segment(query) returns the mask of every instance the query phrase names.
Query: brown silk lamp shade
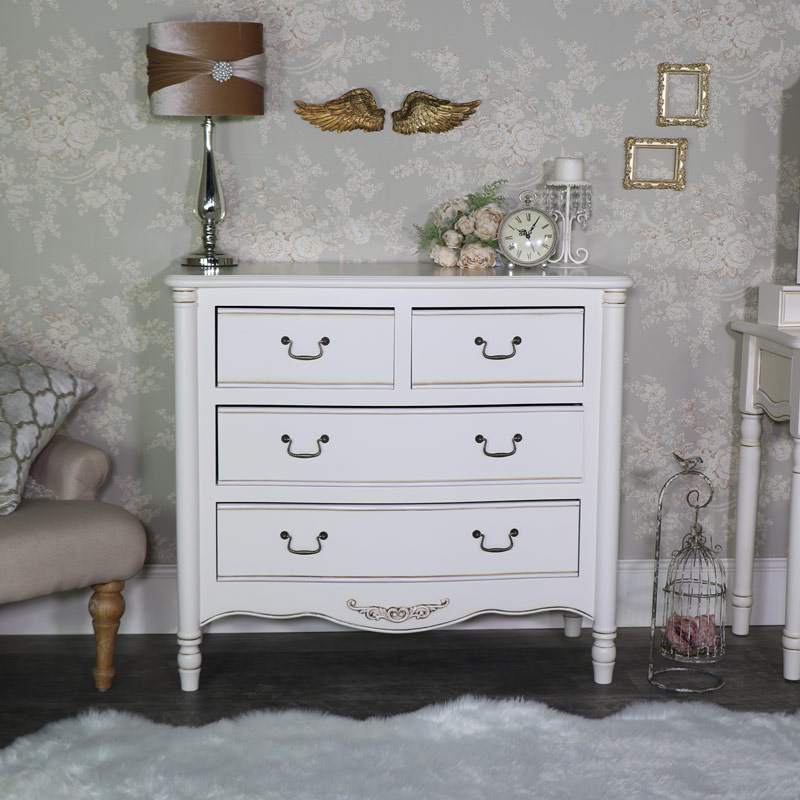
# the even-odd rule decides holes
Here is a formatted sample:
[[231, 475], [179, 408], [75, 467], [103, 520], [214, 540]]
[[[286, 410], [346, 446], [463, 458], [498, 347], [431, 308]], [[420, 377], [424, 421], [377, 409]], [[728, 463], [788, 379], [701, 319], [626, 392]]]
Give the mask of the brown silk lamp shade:
[[263, 24], [251, 22], [160, 22], [148, 24], [149, 42], [147, 49], [148, 85], [151, 113], [158, 116], [204, 116], [204, 150], [195, 210], [204, 227], [202, 250], [185, 257], [183, 264], [213, 269], [237, 265], [237, 259], [216, 250], [216, 227], [225, 217], [225, 204], [214, 161], [212, 116], [254, 116], [264, 114]]
[[[160, 22], [149, 24], [148, 69], [151, 110], [155, 115], [173, 115], [177, 116], [264, 115], [263, 63], [263, 27], [261, 23], [247, 22]], [[221, 82], [212, 76], [213, 64], [221, 62], [233, 65], [233, 76]], [[239, 76], [246, 71], [247, 78]], [[246, 67], [240, 63], [246, 60]]]

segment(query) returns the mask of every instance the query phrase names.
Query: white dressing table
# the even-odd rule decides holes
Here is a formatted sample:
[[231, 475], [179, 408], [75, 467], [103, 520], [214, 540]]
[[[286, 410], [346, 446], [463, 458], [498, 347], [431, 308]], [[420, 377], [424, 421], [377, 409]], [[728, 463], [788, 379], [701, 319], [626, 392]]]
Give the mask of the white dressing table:
[[743, 336], [740, 381], [741, 436], [739, 450], [739, 481], [737, 503], [734, 582], [731, 596], [733, 613], [732, 633], [745, 636], [749, 631], [753, 596], [753, 574], [760, 475], [762, 420], [764, 412], [775, 421], [788, 422], [793, 444], [791, 493], [787, 559], [785, 622], [782, 640], [783, 650], [783, 676], [788, 680], [800, 680], [800, 286], [784, 287], [771, 285], [761, 287], [759, 294], [759, 321], [755, 323], [733, 320], [730, 327]]

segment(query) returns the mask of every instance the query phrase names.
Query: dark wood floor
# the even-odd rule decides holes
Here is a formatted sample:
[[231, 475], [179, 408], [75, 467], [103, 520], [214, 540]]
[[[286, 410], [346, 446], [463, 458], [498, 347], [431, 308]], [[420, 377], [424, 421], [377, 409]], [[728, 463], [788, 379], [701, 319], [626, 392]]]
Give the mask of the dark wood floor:
[[200, 692], [183, 694], [178, 687], [174, 636], [130, 635], [119, 637], [115, 662], [117, 675], [111, 692], [97, 693], [92, 684], [93, 638], [85, 636], [0, 636], [0, 747], [51, 722], [91, 708], [110, 708], [137, 713], [159, 722], [177, 725], [199, 725], [257, 709], [315, 709], [356, 718], [403, 713], [468, 694], [492, 698], [523, 698], [541, 701], [555, 708], [590, 717], [603, 717], [636, 700], [710, 701], [732, 709], [792, 712], [800, 708], [800, 684], [782, 679], [781, 629], [759, 626], [747, 637], [728, 637], [728, 651], [715, 669], [727, 682], [721, 690], [701, 695], [674, 695], [648, 684], [649, 629], [620, 630], [615, 681], [608, 687], [592, 683], [589, 630], [578, 639], [569, 639], [557, 630], [505, 631], [441, 631], [405, 636], [353, 632], [232, 635], [207, 635], [203, 647], [204, 661]]

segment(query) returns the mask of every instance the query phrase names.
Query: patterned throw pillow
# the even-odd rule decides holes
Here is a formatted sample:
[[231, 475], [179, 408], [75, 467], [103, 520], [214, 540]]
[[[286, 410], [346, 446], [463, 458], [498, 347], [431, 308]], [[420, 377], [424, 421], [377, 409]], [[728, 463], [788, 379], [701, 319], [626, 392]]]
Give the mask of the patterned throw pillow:
[[32, 463], [77, 403], [92, 392], [94, 387], [89, 381], [75, 377], [54, 368], [43, 365], [16, 348], [0, 346], [0, 515], [9, 514], [18, 506]]

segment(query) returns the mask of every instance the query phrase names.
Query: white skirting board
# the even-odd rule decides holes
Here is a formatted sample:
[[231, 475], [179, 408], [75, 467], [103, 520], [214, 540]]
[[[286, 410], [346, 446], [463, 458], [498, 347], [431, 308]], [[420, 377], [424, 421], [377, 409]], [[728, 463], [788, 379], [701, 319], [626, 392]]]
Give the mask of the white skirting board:
[[[177, 599], [176, 568], [172, 565], [147, 565], [138, 577], [127, 582], [124, 594], [127, 607], [120, 629], [120, 634], [174, 634], [177, 628]], [[87, 604], [91, 590], [64, 593], [0, 606], [0, 635], [36, 634], [47, 635], [92, 633]], [[649, 560], [620, 560], [618, 568], [617, 627], [649, 627], [651, 616], [653, 561]], [[752, 625], [783, 625], [784, 615], [786, 558], [755, 559]], [[241, 616], [235, 616], [212, 623], [203, 630], [210, 632], [267, 632], [336, 631], [346, 629], [321, 619], [307, 617], [281, 621]], [[561, 628], [562, 614], [554, 612], [522, 616], [484, 615], [452, 627], [463, 629]], [[725, 562], [730, 590], [733, 562], [729, 560]], [[584, 620], [585, 627], [591, 624]]]

